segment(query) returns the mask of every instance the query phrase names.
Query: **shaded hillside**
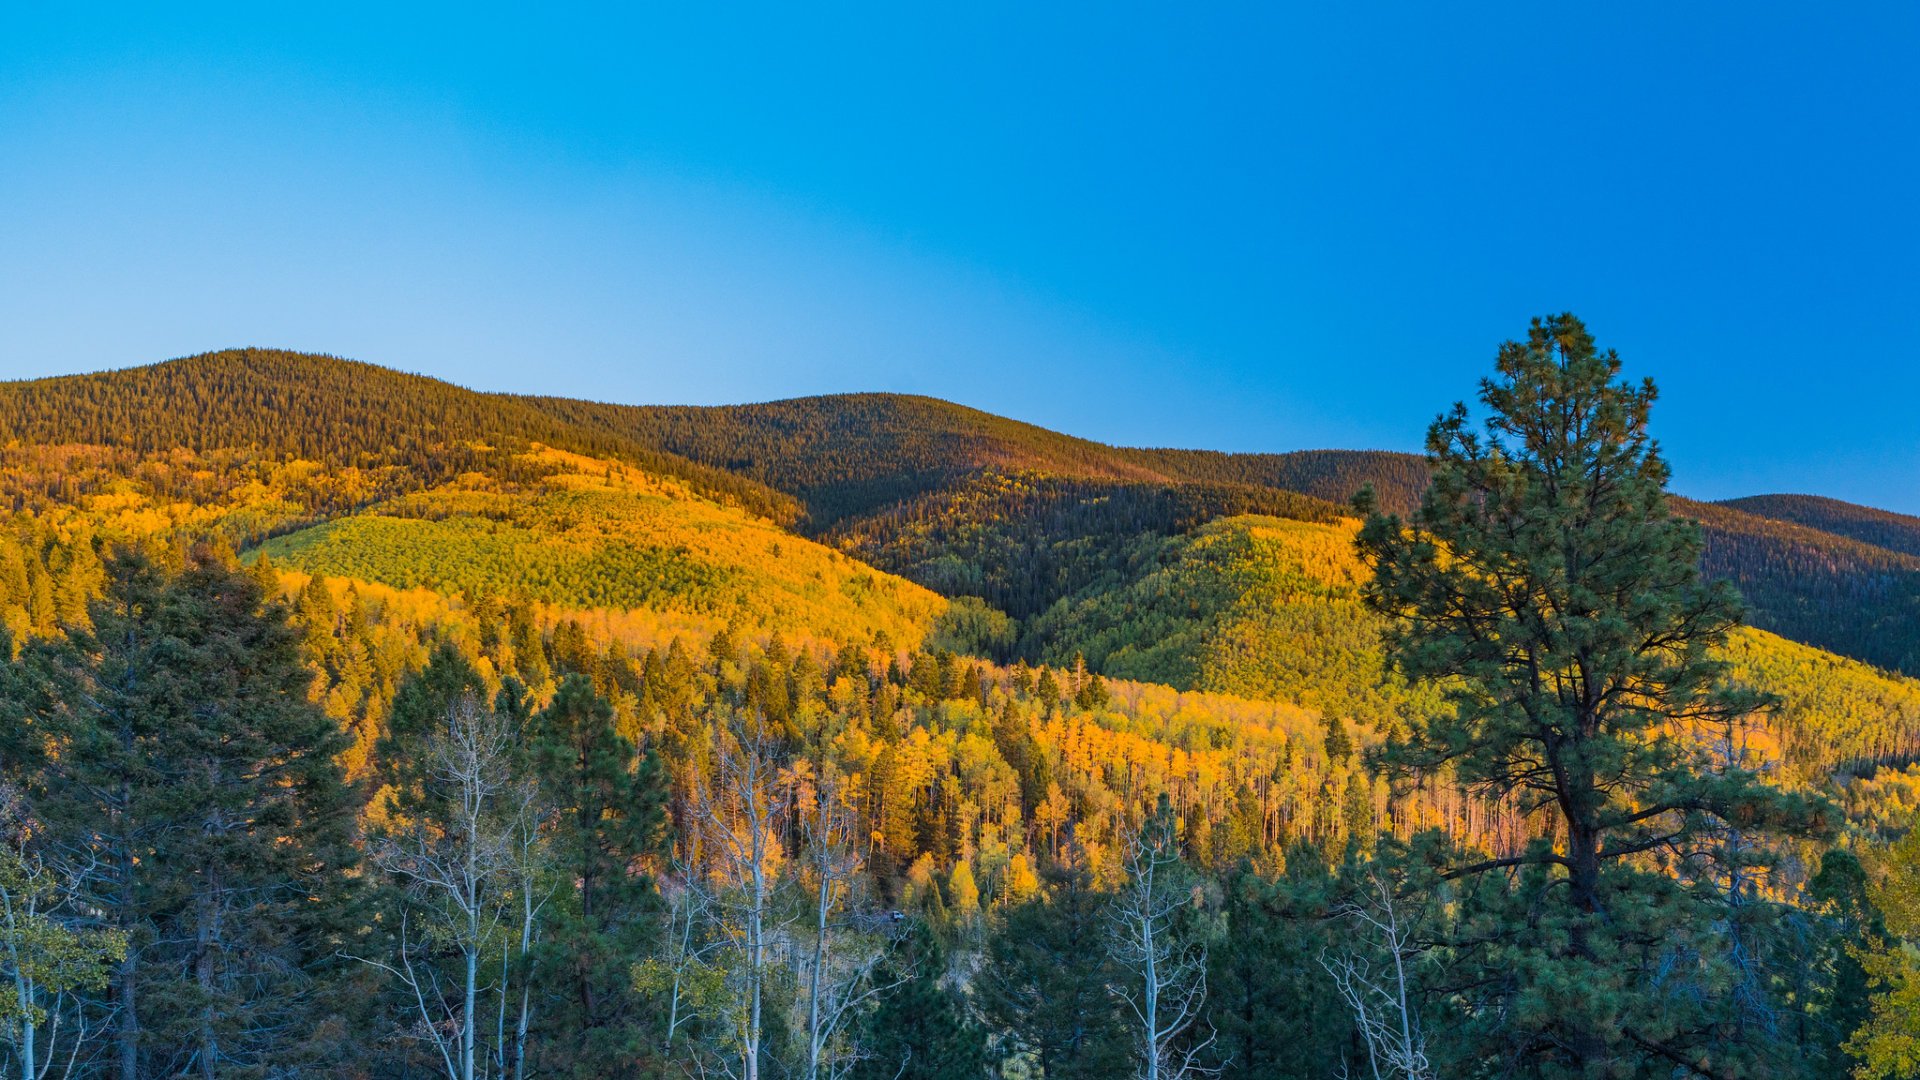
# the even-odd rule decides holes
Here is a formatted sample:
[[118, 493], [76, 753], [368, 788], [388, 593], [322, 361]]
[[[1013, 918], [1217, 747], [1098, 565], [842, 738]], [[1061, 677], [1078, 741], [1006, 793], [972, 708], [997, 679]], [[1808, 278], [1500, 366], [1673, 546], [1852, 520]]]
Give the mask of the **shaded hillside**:
[[1920, 558], [1799, 524], [1762, 517], [1722, 505], [1674, 499], [1675, 510], [1702, 522], [1704, 534], [1703, 568], [1710, 576], [1733, 581], [1748, 601], [1752, 624], [1790, 638], [1895, 670], [1920, 673]]
[[627, 462], [683, 481], [702, 493], [777, 519], [791, 520], [795, 509], [790, 499], [736, 474], [696, 463], [607, 431], [573, 424], [514, 396], [479, 393], [433, 379], [333, 357], [265, 349], [243, 349], [209, 353], [139, 368], [0, 384], [0, 444], [91, 444], [140, 454], [244, 449], [344, 466], [401, 466], [423, 483], [440, 482], [492, 462], [499, 443], [542, 444]]
[[1139, 481], [1171, 479], [1124, 451], [932, 398], [892, 394], [849, 394], [720, 407], [624, 406], [551, 398], [530, 399], [555, 416], [748, 477], [798, 497], [806, 504], [814, 530], [920, 496], [982, 470], [1029, 471], [1068, 477]]
[[1920, 557], [1920, 518], [1813, 495], [1763, 495], [1722, 501], [1718, 505], [1767, 518], [1802, 525], [1893, 551]]
[[1062, 598], [1125, 579], [1157, 539], [1189, 531], [1222, 516], [1255, 513], [1329, 523], [1342, 517], [1342, 507], [1297, 493], [1241, 484], [1106, 481], [988, 470], [962, 481], [835, 527], [827, 537], [844, 550], [949, 595], [975, 595], [1018, 618], [1029, 618]]

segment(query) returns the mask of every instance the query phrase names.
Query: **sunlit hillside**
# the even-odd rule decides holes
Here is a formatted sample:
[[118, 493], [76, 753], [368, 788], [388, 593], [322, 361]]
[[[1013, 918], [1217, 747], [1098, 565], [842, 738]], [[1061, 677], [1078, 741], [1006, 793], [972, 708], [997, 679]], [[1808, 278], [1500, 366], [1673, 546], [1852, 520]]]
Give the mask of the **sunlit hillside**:
[[375, 504], [365, 510], [275, 538], [260, 549], [274, 562], [311, 573], [371, 581], [403, 589], [422, 587], [469, 597], [520, 595], [566, 608], [658, 611], [688, 616], [709, 635], [731, 623], [750, 629], [865, 641], [881, 630], [903, 646], [918, 643], [946, 602], [931, 592], [732, 508], [698, 497], [681, 483], [607, 461], [545, 449], [519, 459], [534, 478], [507, 482], [481, 473]]
[[[1358, 602], [1365, 571], [1353, 554], [1354, 521], [1325, 524], [1246, 516], [1218, 521], [1187, 536], [1161, 541], [1133, 580], [1059, 604], [1029, 626], [1030, 639], [1049, 663], [1068, 663], [1075, 654], [1116, 676], [1259, 698], [1292, 701], [1373, 724], [1440, 706], [1433, 690], [1409, 688], [1384, 671], [1377, 638], [1384, 626]], [[1779, 697], [1769, 719], [1787, 760], [1802, 778], [1904, 765], [1920, 758], [1920, 681], [1748, 628], [1735, 635], [1727, 653], [1733, 678]]]

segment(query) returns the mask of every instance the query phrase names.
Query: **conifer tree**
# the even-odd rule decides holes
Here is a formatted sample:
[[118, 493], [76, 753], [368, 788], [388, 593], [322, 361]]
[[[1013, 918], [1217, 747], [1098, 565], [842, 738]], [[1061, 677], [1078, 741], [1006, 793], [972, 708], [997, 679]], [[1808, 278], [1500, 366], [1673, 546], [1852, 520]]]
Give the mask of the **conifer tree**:
[[1695, 858], [1692, 842], [1709, 823], [1736, 816], [1751, 833], [1816, 823], [1810, 809], [1773, 793], [1740, 768], [1708, 769], [1697, 736], [1707, 727], [1735, 722], [1763, 703], [1759, 696], [1730, 687], [1714, 650], [1740, 621], [1740, 601], [1729, 586], [1701, 581], [1699, 528], [1669, 512], [1665, 489], [1669, 471], [1647, 429], [1654, 386], [1620, 383], [1618, 356], [1598, 350], [1579, 319], [1564, 315], [1535, 320], [1527, 340], [1501, 346], [1495, 377], [1482, 382], [1485, 432], [1474, 432], [1464, 404], [1436, 421], [1427, 438], [1432, 482], [1410, 522], [1377, 513], [1367, 492], [1357, 502], [1368, 518], [1357, 544], [1374, 575], [1364, 594], [1372, 608], [1397, 620], [1387, 642], [1393, 664], [1410, 678], [1439, 681], [1451, 707], [1415, 721], [1387, 757], [1403, 771], [1450, 774], [1484, 796], [1515, 800], [1555, 840], [1451, 869], [1455, 878], [1511, 869], [1518, 885], [1501, 911], [1486, 911], [1474, 955], [1501, 973], [1475, 989], [1468, 1025], [1448, 1042], [1544, 1076], [1578, 1075], [1596, 1060], [1629, 1070], [1682, 1068], [1707, 1076], [1731, 1075], [1765, 1033], [1724, 1016], [1717, 988], [1731, 978], [1719, 933], [1726, 897], [1686, 885], [1650, 862]]
[[51, 828], [64, 832], [67, 844], [99, 853], [104, 865], [86, 902], [130, 943], [113, 979], [117, 1075], [229, 1075], [291, 1068], [339, 1054], [337, 1026], [324, 1023], [343, 975], [335, 953], [348, 929], [355, 802], [334, 759], [347, 737], [307, 696], [311, 677], [283, 604], [266, 601], [256, 580], [211, 550], [195, 549], [182, 572], [170, 576], [139, 555], [122, 554], [111, 563], [105, 598], [92, 609], [94, 631], [48, 647], [31, 661], [48, 675], [30, 706], [63, 746], [41, 799]]
[[1351, 1023], [1329, 990], [1318, 959], [1330, 943], [1327, 931], [1333, 881], [1318, 849], [1301, 843], [1288, 853], [1285, 874], [1272, 882], [1244, 863], [1223, 880], [1223, 939], [1209, 953], [1207, 1020], [1218, 1035], [1211, 1057], [1222, 1078], [1246, 1080], [1275, 1077], [1332, 1076], [1341, 1056], [1343, 1036]]
[[613, 709], [582, 675], [567, 676], [550, 705], [533, 719], [532, 756], [545, 804], [553, 814], [549, 859], [565, 886], [546, 911], [546, 933], [536, 952], [537, 983], [545, 998], [539, 1030], [547, 1051], [542, 1074], [586, 1077], [612, 1075], [640, 1068], [650, 1052], [649, 1022], [629, 970], [650, 946], [657, 898], [644, 862], [662, 854], [665, 841], [664, 786], [654, 757], [640, 754], [615, 728]]
[[1106, 917], [1108, 898], [1096, 891], [1083, 853], [1073, 844], [1067, 861], [1046, 868], [1044, 893], [1007, 909], [990, 937], [980, 984], [980, 1006], [991, 1028], [1005, 1035], [1001, 1056], [1030, 1058], [1049, 1080], [1101, 1080], [1127, 1072], [1128, 1054], [1118, 1003], [1109, 988], [1120, 976], [1107, 958]]
[[915, 919], [909, 929], [896, 941], [872, 978], [875, 985], [891, 987], [863, 1020], [855, 1040], [862, 1054], [851, 1072], [853, 1080], [978, 1080], [985, 1075], [985, 1035], [967, 1016], [962, 999], [948, 980], [946, 952], [929, 923]]

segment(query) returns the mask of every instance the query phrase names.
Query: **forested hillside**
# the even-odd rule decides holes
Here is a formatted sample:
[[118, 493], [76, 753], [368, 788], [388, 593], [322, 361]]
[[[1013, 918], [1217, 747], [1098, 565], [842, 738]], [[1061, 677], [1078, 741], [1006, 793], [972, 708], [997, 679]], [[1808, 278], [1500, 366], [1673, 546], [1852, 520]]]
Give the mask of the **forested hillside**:
[[[1381, 1037], [1346, 992], [1399, 966], [1395, 1011], [1449, 1075], [1563, 1076], [1593, 1060], [1638, 1060], [1630, 1075], [1841, 1077], [1853, 1067], [1847, 1036], [1886, 1011], [1860, 966], [1907, 956], [1877, 869], [1920, 805], [1920, 682], [1738, 624], [1732, 596], [1694, 581], [1696, 570], [1742, 583], [1765, 624], [1877, 656], [1907, 640], [1908, 553], [1742, 509], [1644, 497], [1665, 479], [1643, 442], [1594, 423], [1587, 452], [1620, 477], [1597, 518], [1537, 485], [1459, 493], [1479, 465], [1456, 455], [1453, 510], [1361, 523], [1346, 496], [1371, 485], [1385, 508], [1414, 514], [1430, 464], [1404, 455], [1333, 451], [1273, 456], [1116, 449], [925, 399], [863, 394], [724, 409], [642, 408], [484, 394], [327, 358], [244, 350], [128, 372], [0, 386], [0, 652], [0, 895], [31, 917], [0, 924], [0, 1059], [10, 1068], [71, 1054], [74, 1076], [171, 1077], [222, 1060], [234, 1075], [749, 1076], [850, 1080], [1110, 1078], [1155, 1055], [1239, 1080], [1362, 1075], [1381, 1060]], [[1543, 690], [1485, 644], [1536, 633], [1561, 687], [1589, 677], [1557, 637], [1628, 633], [1594, 653], [1616, 690], [1534, 711], [1598, 709], [1544, 744], [1499, 703]], [[1488, 593], [1408, 538], [1440, 531], [1518, 585]], [[1578, 738], [1611, 778], [1562, 799], [1541, 760]], [[1551, 357], [1584, 341], [1576, 323], [1522, 354], [1528, 381], [1571, 378]], [[1158, 978], [1192, 1007], [1143, 1025], [1124, 1002]], [[1528, 578], [1573, 545], [1593, 583]], [[1119, 941], [1117, 926], [1165, 943], [1164, 969]], [[1420, 939], [1380, 937], [1381, 918], [1405, 916]], [[1576, 838], [1592, 858], [1573, 903]], [[1625, 593], [1620, 609], [1570, 610]]]
[[[275, 487], [279, 505], [253, 504], [228, 522], [239, 544], [453, 480], [465, 471], [502, 475], [516, 468], [513, 455], [535, 444], [614, 459], [807, 534], [944, 594], [977, 596], [1020, 620], [1133, 573], [1144, 538], [1182, 536], [1214, 519], [1251, 513], [1311, 521], [1331, 521], [1362, 486], [1371, 486], [1387, 509], [1407, 511], [1425, 484], [1426, 464], [1411, 455], [1357, 451], [1247, 454], [1111, 447], [933, 399], [887, 394], [840, 395], [729, 407], [631, 406], [477, 393], [432, 380], [332, 358], [266, 350], [238, 350], [118, 372], [0, 385], [0, 488], [18, 509], [98, 499], [134, 473], [181, 517], [203, 516], [214, 487], [258, 482], [293, 459], [314, 462], [311, 480]], [[1912, 519], [1828, 500], [1765, 497], [1718, 504], [1674, 500], [1707, 528], [1704, 569], [1741, 587], [1757, 626], [1898, 671], [1920, 671], [1920, 536]]]
[[1920, 518], [1812, 495], [1763, 495], [1722, 501], [1720, 505], [1758, 516], [1802, 525], [1885, 549], [1920, 557]]
[[[728, 471], [700, 465], [607, 432], [572, 425], [514, 396], [478, 393], [436, 380], [333, 357], [265, 349], [242, 348], [105, 373], [0, 383], [0, 447], [93, 446], [149, 455], [246, 451], [346, 467], [405, 469], [415, 484], [439, 483], [534, 443], [626, 461], [647, 471], [680, 479], [701, 493], [783, 521], [795, 512], [791, 500]], [[60, 470], [40, 466], [10, 468], [18, 505], [22, 486], [59, 498], [67, 481]]]
[[519, 595], [573, 610], [646, 611], [675, 617], [704, 638], [728, 626], [837, 640], [887, 634], [905, 647], [919, 643], [946, 602], [931, 592], [729, 507], [694, 497], [677, 483], [602, 459], [545, 450], [520, 459], [529, 477], [510, 483], [480, 474], [373, 504], [365, 510], [277, 537], [259, 549], [274, 562], [308, 572], [477, 598]]
[[[1426, 483], [1427, 465], [1414, 455], [1361, 451], [1305, 451], [1275, 455], [1110, 447], [927, 398], [868, 393], [718, 408], [623, 407], [545, 399], [540, 404], [573, 421], [594, 424], [647, 445], [760, 480], [800, 499], [808, 509], [806, 527], [876, 564], [948, 594], [976, 595], [1022, 619], [1128, 570], [1132, 542], [1146, 535], [1177, 536], [1216, 518], [1251, 512], [1322, 522], [1368, 486], [1388, 511], [1411, 511]], [[1746, 594], [1756, 626], [1898, 671], [1920, 672], [1920, 557], [1912, 519], [1828, 501], [1820, 510], [1753, 512], [1739, 501], [1712, 505], [1676, 497], [1673, 505], [1706, 526], [1705, 570], [1733, 582]], [[1279, 491], [1307, 498], [1288, 502]]]

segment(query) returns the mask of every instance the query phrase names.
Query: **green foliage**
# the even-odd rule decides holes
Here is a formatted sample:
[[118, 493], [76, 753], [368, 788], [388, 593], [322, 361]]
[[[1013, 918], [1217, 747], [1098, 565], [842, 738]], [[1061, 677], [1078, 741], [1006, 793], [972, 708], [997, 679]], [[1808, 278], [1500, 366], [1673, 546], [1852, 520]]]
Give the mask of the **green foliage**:
[[164, 573], [136, 555], [112, 561], [105, 597], [92, 611], [93, 632], [34, 644], [20, 658], [24, 677], [46, 689], [24, 694], [29, 722], [57, 747], [35, 789], [50, 832], [69, 848], [96, 852], [103, 865], [80, 901], [130, 941], [128, 957], [115, 974], [120, 1053], [154, 1074], [171, 1074], [195, 1056], [213, 1055], [239, 1069], [293, 1067], [325, 1058], [340, 1030], [322, 1022], [344, 1004], [329, 995], [345, 984], [316, 978], [341, 964], [334, 952], [354, 887], [354, 801], [334, 757], [347, 746], [343, 733], [307, 696], [312, 678], [284, 606], [264, 600], [256, 580], [204, 549], [176, 573]]
[[549, 846], [553, 872], [572, 887], [559, 890], [534, 958], [535, 979], [547, 1002], [539, 1017], [542, 1052], [535, 1055], [535, 1065], [549, 1075], [596, 1077], [632, 1071], [650, 1063], [656, 1031], [631, 977], [633, 957], [646, 955], [654, 944], [655, 889], [642, 865], [665, 854], [664, 782], [656, 759], [638, 755], [632, 743], [616, 732], [613, 709], [582, 675], [570, 675], [562, 683], [551, 704], [532, 720], [531, 758], [552, 818]]
[[855, 1040], [865, 1055], [853, 1067], [852, 1080], [979, 1080], [986, 1074], [985, 1037], [967, 1014], [966, 1003], [948, 966], [946, 951], [930, 925], [917, 919], [895, 944], [872, 978], [875, 985], [896, 987], [881, 996], [876, 1006], [862, 1018]]
[[73, 902], [81, 884], [37, 850], [42, 845], [41, 826], [29, 816], [21, 791], [6, 778], [0, 778], [0, 1063], [19, 1066], [22, 1075], [37, 1076], [59, 1048], [59, 1021], [71, 1022], [87, 1008], [75, 998], [104, 989], [113, 969], [126, 958], [126, 934], [92, 924]]
[[1222, 879], [1221, 929], [1209, 953], [1207, 1019], [1218, 1036], [1212, 1054], [1224, 1080], [1252, 1080], [1256, 1078], [1330, 1076], [1341, 1058], [1352, 1022], [1343, 1004], [1330, 992], [1319, 958], [1333, 943], [1330, 922], [1334, 884], [1317, 850], [1302, 844], [1287, 852], [1285, 874], [1273, 881], [1244, 862]]
[[998, 660], [1008, 659], [1017, 638], [1017, 623], [1004, 613], [973, 597], [963, 596], [954, 599], [935, 621], [934, 628], [928, 642], [928, 649], [966, 655], [982, 656]]
[[[1586, 1063], [1604, 1058], [1714, 1071], [1743, 1054], [1768, 1055], [1767, 1040], [1755, 1032], [1751, 1048], [1730, 1034], [1741, 999], [1728, 983], [1744, 974], [1715, 923], [1742, 901], [1737, 875], [1726, 891], [1693, 886], [1634, 857], [1665, 852], [1684, 863], [1696, 861], [1715, 821], [1739, 821], [1743, 830], [1807, 827], [1818, 820], [1809, 808], [1765, 790], [1738, 760], [1709, 763], [1699, 736], [1732, 725], [1764, 702], [1725, 683], [1726, 665], [1710, 654], [1738, 624], [1738, 595], [1700, 582], [1698, 526], [1670, 515], [1661, 460], [1646, 428], [1654, 391], [1613, 382], [1621, 367], [1570, 315], [1535, 321], [1527, 341], [1503, 346], [1496, 378], [1483, 382], [1484, 435], [1471, 430], [1464, 406], [1437, 421], [1427, 437], [1434, 478], [1419, 511], [1405, 524], [1397, 516], [1372, 516], [1358, 545], [1374, 572], [1365, 597], [1378, 611], [1398, 620], [1388, 633], [1392, 662], [1411, 679], [1441, 680], [1452, 709], [1416, 719], [1387, 756], [1397, 767], [1429, 776], [1444, 768], [1471, 787], [1553, 817], [1557, 840], [1535, 840], [1522, 855], [1461, 865], [1454, 874], [1479, 875], [1505, 866], [1520, 866], [1518, 888], [1494, 893], [1475, 937], [1489, 943], [1475, 956], [1509, 980], [1487, 994], [1484, 1007], [1500, 1014], [1477, 1051], [1515, 1059], [1545, 1075], [1580, 1075]], [[1736, 876], [1745, 866], [1725, 850], [1687, 871]], [[1703, 996], [1736, 1000], [1733, 1020], [1710, 1009], [1682, 1008]], [[1648, 993], [1654, 972], [1676, 964], [1665, 993]]]
[[1432, 691], [1414, 689], [1385, 670], [1379, 641], [1387, 622], [1364, 607], [1359, 593], [1365, 570], [1351, 554], [1352, 525], [1238, 517], [1209, 525], [1186, 537], [1161, 542], [1151, 570], [1122, 587], [1059, 604], [1033, 622], [1029, 639], [1044, 643], [1039, 656], [1058, 665], [1083, 652], [1092, 668], [1113, 676], [1254, 697], [1293, 701], [1378, 728], [1439, 706]]
[[1046, 870], [1044, 894], [1010, 908], [992, 930], [979, 987], [979, 1003], [991, 1028], [1006, 1034], [1001, 1057], [1031, 1060], [1049, 1080], [1093, 1080], [1113, 1076], [1126, 1067], [1127, 1051], [1117, 1003], [1108, 988], [1119, 975], [1110, 969], [1104, 934], [1108, 898], [1097, 891], [1083, 857], [1078, 856]]
[[836, 526], [824, 538], [878, 566], [897, 572], [947, 595], [976, 595], [1024, 620], [1064, 598], [1117, 584], [1140, 572], [1142, 555], [1152, 555], [1154, 538], [1181, 534], [1223, 515], [1255, 513], [1324, 522], [1337, 520], [1343, 512], [1335, 505], [1289, 492], [1252, 486], [1064, 477], [1031, 472], [1005, 473], [991, 469], [909, 501]]
[[1920, 1072], [1920, 956], [1914, 945], [1920, 942], [1920, 830], [1913, 830], [1890, 847], [1882, 863], [1882, 879], [1867, 889], [1869, 905], [1882, 918], [1887, 937], [1879, 941], [1868, 941], [1854, 953], [1874, 989], [1868, 1021], [1853, 1034], [1845, 1049], [1861, 1061], [1856, 1075], [1864, 1080], [1894, 1080]]

